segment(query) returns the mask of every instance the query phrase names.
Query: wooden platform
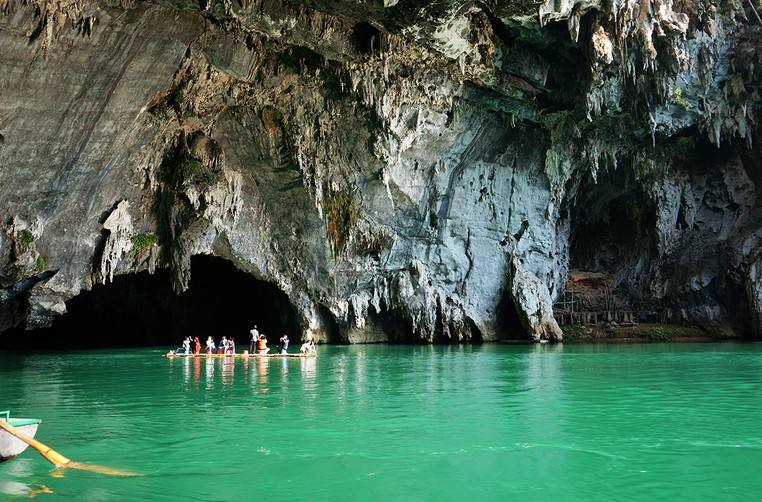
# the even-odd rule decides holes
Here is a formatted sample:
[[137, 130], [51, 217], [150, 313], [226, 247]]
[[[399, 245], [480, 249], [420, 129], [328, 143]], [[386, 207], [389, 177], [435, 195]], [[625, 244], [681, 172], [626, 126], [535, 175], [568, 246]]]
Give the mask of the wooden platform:
[[268, 354], [245, 354], [241, 353], [231, 354], [208, 354], [204, 353], [198, 354], [181, 354], [167, 353], [162, 356], [170, 359], [177, 358], [219, 358], [221, 359], [228, 358], [303, 358], [315, 357], [317, 354], [308, 354], [296, 353], [280, 354], [276, 353]]

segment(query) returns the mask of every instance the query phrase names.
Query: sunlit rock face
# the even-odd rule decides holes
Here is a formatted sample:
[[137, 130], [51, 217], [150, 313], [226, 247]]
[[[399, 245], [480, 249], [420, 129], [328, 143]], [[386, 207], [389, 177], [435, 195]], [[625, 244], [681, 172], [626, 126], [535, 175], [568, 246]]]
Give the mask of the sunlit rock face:
[[189, 286], [192, 255], [212, 254], [233, 262], [238, 269], [280, 287], [296, 310], [303, 335], [334, 342], [497, 340], [503, 338], [562, 339], [553, 311], [572, 268], [608, 273], [627, 302], [656, 304], [675, 320], [698, 323], [728, 333], [762, 335], [762, 231], [758, 115], [761, 28], [748, 2], [696, 0], [429, 2], [415, 0], [259, 1], [0, 0], [0, 281], [0, 328], [45, 326], [66, 310], [66, 300], [117, 275], [167, 268], [178, 292]]

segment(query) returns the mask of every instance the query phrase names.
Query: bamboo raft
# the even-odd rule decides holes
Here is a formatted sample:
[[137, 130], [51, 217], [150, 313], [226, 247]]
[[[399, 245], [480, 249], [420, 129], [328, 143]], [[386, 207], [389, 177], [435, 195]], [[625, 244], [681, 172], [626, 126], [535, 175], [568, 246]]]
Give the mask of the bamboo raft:
[[180, 354], [169, 352], [162, 356], [169, 359], [178, 358], [218, 358], [220, 359], [229, 358], [305, 358], [316, 357], [316, 354], [312, 353], [311, 354], [295, 353], [281, 354], [277, 353], [267, 354], [242, 353], [230, 354], [208, 354], [204, 353], [196, 354]]

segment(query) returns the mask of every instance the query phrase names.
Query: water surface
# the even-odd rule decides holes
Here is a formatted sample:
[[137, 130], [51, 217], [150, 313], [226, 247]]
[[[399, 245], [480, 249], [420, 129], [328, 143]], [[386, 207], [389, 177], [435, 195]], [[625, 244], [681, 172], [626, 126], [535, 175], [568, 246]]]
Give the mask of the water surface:
[[143, 477], [122, 479], [78, 471], [52, 472], [49, 465], [32, 450], [0, 466], [0, 500], [22, 487], [47, 487], [55, 493], [40, 496], [40, 500], [353, 500], [653, 500], [657, 499], [748, 500], [762, 492], [762, 344], [727, 344], [510, 346], [321, 346], [318, 359], [257, 361], [205, 359], [168, 361], [160, 357], [161, 350], [130, 350], [45, 354], [0, 353], [0, 408], [11, 408], [16, 414], [44, 419], [37, 437], [75, 460], [138, 471]]

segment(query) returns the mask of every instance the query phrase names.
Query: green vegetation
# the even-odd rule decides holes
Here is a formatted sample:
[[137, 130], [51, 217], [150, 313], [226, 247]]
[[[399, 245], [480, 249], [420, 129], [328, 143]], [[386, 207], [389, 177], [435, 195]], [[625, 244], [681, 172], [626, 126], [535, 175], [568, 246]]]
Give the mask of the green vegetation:
[[156, 112], [163, 113], [172, 110], [180, 116], [185, 117], [193, 114], [188, 110], [183, 110], [186, 100], [184, 93], [180, 88], [186, 82], [180, 82], [175, 88], [164, 91], [158, 91], [150, 96], [146, 104], [146, 109], [152, 113]]
[[35, 266], [35, 268], [37, 272], [41, 272], [45, 271], [47, 267], [47, 263], [45, 257], [42, 255], [38, 255], [36, 259]]
[[170, 107], [174, 109], [180, 114], [182, 107], [185, 102], [185, 97], [183, 92], [179, 89], [173, 89], [167, 97], [167, 102]]
[[572, 341], [585, 340], [591, 338], [592, 334], [588, 329], [583, 326], [579, 325], [561, 325], [560, 327], [563, 333], [564, 339], [566, 341]]
[[678, 327], [657, 326], [647, 328], [640, 331], [639, 335], [651, 341], [666, 341], [672, 339], [681, 337], [685, 335], [685, 330]]
[[176, 167], [176, 174], [180, 179], [184, 180], [188, 180], [199, 174], [203, 172], [203, 165], [200, 161], [193, 159], [184, 159], [177, 162]]
[[5, 268], [5, 276], [12, 280], [16, 280], [23, 276], [24, 268], [19, 265], [13, 265]]
[[218, 175], [212, 170], [208, 168], [200, 161], [195, 159], [179, 157], [174, 155], [166, 155], [159, 169], [159, 177], [162, 182], [176, 189], [187, 183], [194, 184], [199, 191], [204, 191], [216, 183], [218, 179]]
[[28, 251], [35, 240], [33, 233], [29, 230], [25, 229], [20, 231], [16, 235], [16, 244], [20, 253], [24, 253]]
[[17, 243], [25, 245], [30, 245], [35, 239], [33, 233], [29, 230], [25, 229], [17, 233]]
[[689, 104], [683, 93], [683, 89], [679, 86], [675, 86], [672, 91], [672, 101], [677, 104], [685, 108], [687, 108]]
[[158, 237], [153, 234], [138, 234], [131, 237], [132, 246], [134, 254], [139, 254], [143, 252], [152, 246], [158, 243]]
[[660, 325], [608, 326], [604, 329], [579, 325], [562, 325], [561, 328], [564, 334], [564, 341], [571, 342], [616, 342], [625, 341], [664, 342], [686, 337], [706, 335], [698, 329], [686, 326], [666, 325]]
[[328, 192], [323, 201], [323, 205], [327, 224], [327, 232], [335, 250], [342, 251], [346, 245], [352, 225], [358, 216], [359, 211], [350, 191], [340, 191], [338, 192]]

